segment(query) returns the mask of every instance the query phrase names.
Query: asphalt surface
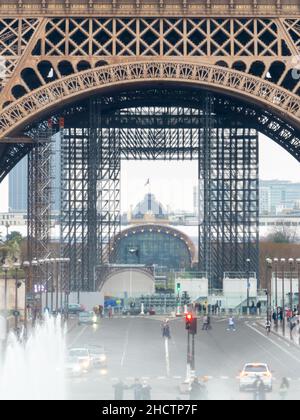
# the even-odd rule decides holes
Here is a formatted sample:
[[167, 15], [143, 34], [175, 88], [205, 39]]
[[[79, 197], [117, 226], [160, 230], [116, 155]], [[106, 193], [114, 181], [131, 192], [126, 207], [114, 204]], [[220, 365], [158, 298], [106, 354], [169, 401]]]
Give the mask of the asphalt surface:
[[[183, 319], [170, 320], [171, 339], [166, 342], [161, 335], [161, 318], [137, 317], [116, 317], [112, 319], [101, 319], [98, 325], [90, 326], [77, 326], [68, 335], [68, 347], [83, 347], [103, 345], [107, 353], [107, 369], [95, 369], [81, 377], [67, 379], [68, 399], [89, 400], [102, 400], [115, 399], [113, 386], [120, 377], [130, 387], [136, 377], [146, 380], [152, 388], [151, 393], [152, 399], [162, 400], [189, 399], [188, 395], [180, 393], [180, 386], [186, 378], [187, 336]], [[274, 335], [267, 336], [264, 330], [259, 324], [259, 318], [242, 318], [237, 321], [237, 331], [227, 331], [227, 318], [212, 319], [212, 329], [208, 331], [201, 331], [201, 321], [198, 321], [198, 333], [195, 339], [195, 363], [197, 376], [207, 376], [208, 399], [213, 400], [244, 400], [253, 399], [252, 393], [239, 392], [238, 376], [245, 363], [254, 362], [267, 363], [272, 371], [274, 379], [273, 393], [267, 394], [267, 399], [279, 399], [279, 385], [283, 377], [288, 377], [290, 381], [289, 399], [300, 399], [300, 350]], [[133, 399], [133, 390], [127, 389], [124, 395], [124, 399]]]

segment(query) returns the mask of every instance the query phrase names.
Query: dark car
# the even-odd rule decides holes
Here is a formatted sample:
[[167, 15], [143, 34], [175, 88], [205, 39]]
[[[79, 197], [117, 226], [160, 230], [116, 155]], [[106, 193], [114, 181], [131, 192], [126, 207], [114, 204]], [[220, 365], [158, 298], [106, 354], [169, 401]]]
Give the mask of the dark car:
[[80, 304], [69, 304], [68, 307], [68, 313], [71, 314], [77, 314], [81, 312], [84, 312], [85, 310], [84, 306]]

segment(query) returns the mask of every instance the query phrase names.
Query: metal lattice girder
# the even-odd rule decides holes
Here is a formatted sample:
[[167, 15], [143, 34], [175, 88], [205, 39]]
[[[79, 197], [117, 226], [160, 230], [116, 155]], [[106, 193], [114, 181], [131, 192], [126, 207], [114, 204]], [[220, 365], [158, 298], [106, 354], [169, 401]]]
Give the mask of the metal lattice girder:
[[200, 134], [199, 171], [199, 206], [201, 210], [199, 216], [199, 265], [201, 269], [207, 271], [211, 287], [222, 287], [223, 273], [227, 271], [248, 271], [247, 259], [250, 259], [250, 270], [258, 273], [258, 222], [259, 218], [258, 193], [258, 134], [255, 130], [243, 128], [229, 129], [213, 126], [210, 116], [213, 112], [211, 96], [207, 94], [206, 101], [206, 110], [207, 120], [203, 135]]
[[95, 154], [97, 157], [95, 174], [97, 174], [96, 183], [93, 187], [96, 191], [97, 200], [96, 205], [97, 236], [96, 240], [98, 252], [98, 259], [95, 263], [95, 266], [104, 263], [108, 263], [111, 244], [114, 237], [120, 230], [120, 182], [121, 160], [120, 135], [119, 130], [113, 129], [106, 129], [102, 127], [102, 104], [101, 99], [91, 99], [90, 106], [91, 106], [90, 115], [91, 138], [93, 139]]
[[88, 203], [89, 199], [88, 194], [88, 158], [89, 136], [88, 130], [84, 129], [65, 129], [61, 131], [61, 242], [61, 251], [64, 257], [70, 258], [70, 290], [89, 290], [88, 263]]
[[90, 129], [65, 129], [63, 137], [62, 158], [61, 237], [63, 255], [71, 259], [70, 268], [71, 290], [93, 290], [95, 279], [96, 267], [103, 263], [109, 262], [109, 252], [112, 240], [120, 229], [120, 156], [119, 133], [114, 129], [110, 130], [101, 128], [101, 101], [95, 100], [90, 101]]
[[[53, 168], [52, 157], [54, 153], [54, 142], [53, 138], [54, 132], [51, 127], [44, 127], [36, 132], [34, 140], [35, 144], [29, 155], [28, 164], [28, 257], [30, 262], [34, 259], [41, 260], [49, 259], [51, 255], [50, 245], [51, 225], [51, 211], [53, 199], [52, 194]], [[32, 275], [32, 282], [30, 286], [31, 291], [34, 285], [42, 285], [48, 288], [50, 278], [49, 274], [46, 265], [39, 265], [38, 270], [33, 270]]]

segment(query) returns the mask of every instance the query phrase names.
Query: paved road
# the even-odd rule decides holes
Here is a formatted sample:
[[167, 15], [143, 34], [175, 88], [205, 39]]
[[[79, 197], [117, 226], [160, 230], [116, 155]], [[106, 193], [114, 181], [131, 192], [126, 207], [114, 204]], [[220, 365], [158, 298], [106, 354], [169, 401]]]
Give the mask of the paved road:
[[[165, 341], [161, 336], [160, 319], [133, 317], [121, 318], [103, 319], [97, 326], [81, 326], [72, 330], [68, 337], [68, 347], [77, 347], [104, 344], [108, 357], [108, 367], [107, 372], [96, 370], [81, 378], [68, 378], [68, 394], [70, 399], [113, 399], [113, 385], [119, 377], [130, 386], [133, 382], [135, 377], [145, 378], [152, 387], [152, 399], [174, 399], [178, 398], [187, 399], [187, 396], [179, 394], [179, 385], [184, 381], [186, 373], [186, 332], [183, 319], [178, 319], [171, 321], [171, 339], [166, 347]], [[272, 334], [268, 338], [264, 331], [258, 324], [256, 319], [239, 319], [236, 332], [230, 332], [226, 331], [227, 319], [213, 319], [213, 329], [207, 332], [200, 330], [195, 340], [196, 350], [195, 355], [197, 375], [209, 377], [207, 384], [210, 399], [252, 399], [251, 393], [239, 393], [237, 377], [244, 364], [248, 362], [261, 362], [268, 363], [274, 373], [275, 380], [273, 393], [268, 395], [268, 399], [278, 399], [278, 388], [282, 377], [287, 376], [291, 381], [290, 398], [299, 400], [300, 392], [300, 351]], [[127, 390], [124, 398], [133, 399], [132, 390]]]

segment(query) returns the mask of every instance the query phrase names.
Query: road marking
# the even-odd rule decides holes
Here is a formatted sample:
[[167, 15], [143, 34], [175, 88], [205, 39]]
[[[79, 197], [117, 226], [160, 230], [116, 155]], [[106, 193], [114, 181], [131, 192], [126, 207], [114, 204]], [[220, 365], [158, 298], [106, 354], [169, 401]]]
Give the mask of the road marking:
[[169, 340], [166, 336], [165, 338], [165, 351], [166, 367], [167, 375], [169, 378], [170, 374], [170, 367], [169, 350], [169, 343], [168, 345]]
[[227, 380], [230, 378], [227, 376], [221, 376], [220, 380], [221, 379], [223, 380]]
[[300, 359], [295, 356], [280, 345], [275, 341], [268, 337], [257, 329], [250, 325], [246, 323], [245, 325], [246, 325], [251, 329], [264, 338], [272, 343], [285, 353], [287, 354], [293, 359], [299, 363], [300, 363]]
[[124, 346], [124, 348], [121, 360], [121, 366], [123, 367], [126, 354], [129, 340], [129, 328], [128, 326], [126, 333], [125, 341]]
[[182, 376], [173, 376], [173, 379], [182, 379]]
[[163, 380], [168, 379], [164, 376], [160, 376], [156, 378], [159, 380]]
[[88, 327], [89, 326], [84, 326], [83, 328], [71, 342], [70, 345], [70, 347], [73, 347], [74, 343], [80, 338]]

